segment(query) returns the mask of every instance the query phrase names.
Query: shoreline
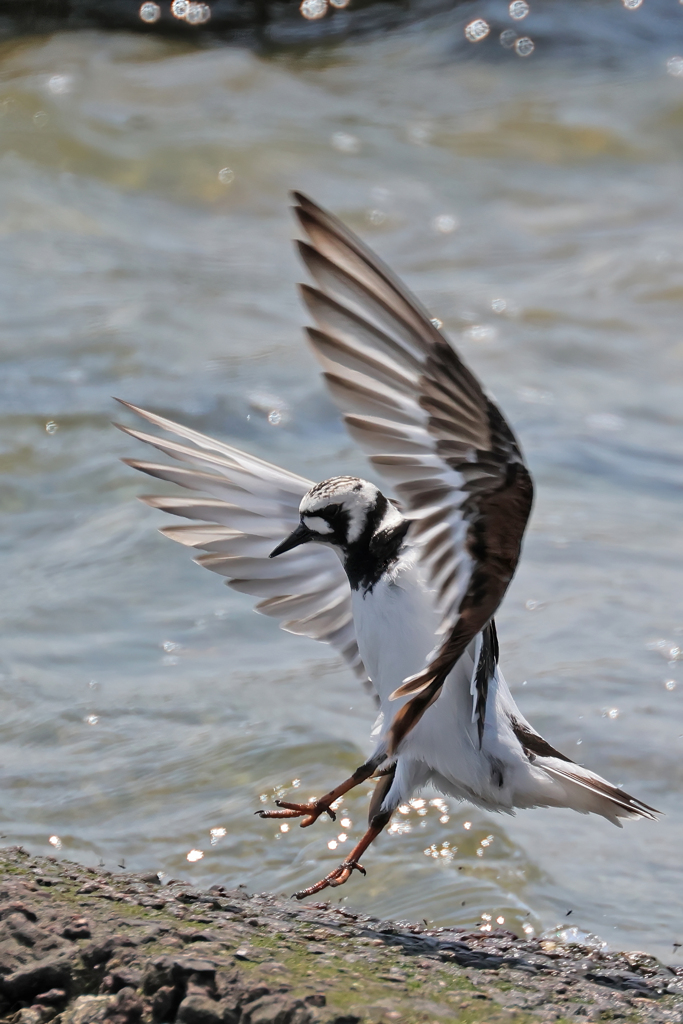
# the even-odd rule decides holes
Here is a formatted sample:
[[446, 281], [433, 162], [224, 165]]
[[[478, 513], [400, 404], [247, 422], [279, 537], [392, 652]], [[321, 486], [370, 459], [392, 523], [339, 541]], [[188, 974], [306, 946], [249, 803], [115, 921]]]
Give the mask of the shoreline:
[[20, 1024], [174, 1024], [451, 1024], [527, 1024], [531, 1022], [620, 1020], [661, 1024], [683, 1024], [683, 968], [666, 967], [645, 953], [619, 953], [544, 939], [519, 938], [504, 929], [485, 933], [459, 928], [433, 928], [402, 922], [382, 921], [334, 902], [296, 902], [265, 893], [253, 895], [218, 884], [205, 891], [177, 879], [163, 885], [155, 874], [104, 871], [53, 857], [34, 857], [20, 846], [0, 849], [0, 1020]]

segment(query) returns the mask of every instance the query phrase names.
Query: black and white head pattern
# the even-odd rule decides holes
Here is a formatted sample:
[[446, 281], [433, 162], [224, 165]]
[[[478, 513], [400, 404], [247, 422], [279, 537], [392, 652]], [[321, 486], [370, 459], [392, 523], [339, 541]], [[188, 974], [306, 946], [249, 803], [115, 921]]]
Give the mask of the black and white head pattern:
[[336, 547], [346, 569], [352, 588], [370, 590], [397, 554], [409, 524], [394, 505], [370, 482], [352, 476], [339, 476], [322, 481], [310, 489], [302, 500], [299, 509], [302, 524], [310, 531], [311, 540]]

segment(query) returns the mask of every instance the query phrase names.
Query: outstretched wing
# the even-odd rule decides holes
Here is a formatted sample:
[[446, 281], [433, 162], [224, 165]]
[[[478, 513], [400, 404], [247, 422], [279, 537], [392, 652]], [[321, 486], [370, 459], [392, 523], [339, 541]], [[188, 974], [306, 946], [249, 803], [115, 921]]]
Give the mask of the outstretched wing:
[[268, 557], [270, 551], [299, 524], [299, 502], [313, 482], [162, 417], [124, 402], [120, 403], [161, 430], [191, 442], [191, 446], [116, 424], [124, 432], [149, 444], [189, 467], [124, 458], [123, 462], [151, 476], [178, 484], [192, 492], [192, 496], [144, 496], [140, 499], [150, 506], [194, 521], [189, 525], [162, 527], [161, 533], [187, 546], [207, 552], [194, 560], [226, 578], [233, 589], [260, 598], [255, 610], [278, 620], [282, 629], [328, 643], [340, 653], [362, 682], [369, 680], [358, 649], [352, 616], [350, 586], [341, 564], [332, 549], [316, 544], [302, 546], [273, 560]]
[[[410, 535], [431, 578], [441, 616], [441, 639], [421, 671], [403, 682], [393, 696], [414, 695], [395, 716], [389, 738], [392, 751], [438, 695], [449, 672], [470, 642], [492, 618], [515, 571], [534, 490], [518, 444], [504, 417], [422, 307], [390, 270], [342, 223], [299, 193], [295, 193], [297, 218], [312, 243], [299, 242], [300, 254], [318, 287], [302, 286], [303, 298], [318, 327], [307, 332], [332, 393], [342, 410], [349, 432], [369, 453], [372, 464], [393, 483], [407, 515], [413, 520]], [[483, 729], [483, 709], [479, 708], [479, 725]]]

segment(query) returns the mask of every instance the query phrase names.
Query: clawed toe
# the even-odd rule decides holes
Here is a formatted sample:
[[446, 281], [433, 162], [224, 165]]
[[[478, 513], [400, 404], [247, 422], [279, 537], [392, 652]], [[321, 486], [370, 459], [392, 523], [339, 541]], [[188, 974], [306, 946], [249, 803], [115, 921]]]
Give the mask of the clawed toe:
[[333, 821], [336, 820], [336, 814], [329, 806], [319, 801], [314, 801], [304, 804], [286, 802], [278, 799], [275, 804], [282, 810], [268, 810], [260, 809], [254, 814], [262, 818], [283, 818], [304, 817], [300, 827], [306, 827], [314, 823], [322, 813], [327, 813]]
[[329, 887], [337, 887], [344, 884], [350, 877], [354, 870], [358, 870], [364, 876], [368, 873], [359, 862], [350, 860], [344, 862], [322, 880], [307, 888], [294, 893], [292, 898], [300, 900], [317, 893]]

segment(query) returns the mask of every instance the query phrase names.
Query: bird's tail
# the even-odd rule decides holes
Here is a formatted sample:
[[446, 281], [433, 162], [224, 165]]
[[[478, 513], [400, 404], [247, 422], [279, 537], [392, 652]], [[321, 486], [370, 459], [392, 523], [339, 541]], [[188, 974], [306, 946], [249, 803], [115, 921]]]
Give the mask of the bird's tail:
[[[557, 803], [582, 813], [597, 813], [621, 828], [620, 818], [645, 818], [657, 821], [656, 810], [625, 792], [589, 770], [572, 762], [553, 757], [535, 757], [534, 767], [542, 769], [555, 784], [553, 788], [557, 795]], [[563, 792], [564, 801], [557, 791], [558, 785]]]

